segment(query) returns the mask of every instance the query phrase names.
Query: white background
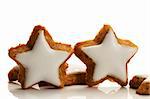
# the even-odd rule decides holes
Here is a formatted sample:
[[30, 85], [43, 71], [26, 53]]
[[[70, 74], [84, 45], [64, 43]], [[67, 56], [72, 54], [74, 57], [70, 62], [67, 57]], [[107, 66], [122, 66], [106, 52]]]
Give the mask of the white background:
[[[26, 43], [34, 26], [39, 24], [45, 26], [51, 34], [56, 41], [71, 44], [72, 46], [76, 43], [80, 41], [88, 40], [89, 39], [93, 39], [97, 32], [102, 28], [103, 24], [110, 24], [113, 28], [119, 38], [128, 39], [130, 40], [139, 46], [138, 52], [128, 65], [129, 77], [130, 78], [136, 74], [150, 74], [150, 31], [150, 0], [73, 0], [40, 0], [0, 0], [0, 97], [15, 98], [11, 92], [9, 92], [10, 88], [8, 88], [8, 83], [7, 73], [12, 67], [17, 64], [9, 58], [7, 53], [10, 47], [15, 47], [16, 45]], [[69, 61], [71, 67], [76, 66], [84, 68], [84, 64], [80, 62], [77, 58], [73, 56]], [[71, 98], [74, 96], [67, 97], [67, 99], [86, 99], [86, 93], [84, 97]], [[27, 98], [22, 98], [22, 97], [18, 99], [29, 99]], [[104, 84], [107, 86], [109, 84]], [[133, 96], [129, 98], [134, 98]]]

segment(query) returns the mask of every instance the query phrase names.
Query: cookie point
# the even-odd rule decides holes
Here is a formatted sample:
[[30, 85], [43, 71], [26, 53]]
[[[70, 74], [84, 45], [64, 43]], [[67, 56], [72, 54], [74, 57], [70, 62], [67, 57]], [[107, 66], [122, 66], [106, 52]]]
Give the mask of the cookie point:
[[44, 30], [45, 28], [45, 27], [40, 25], [36, 25], [34, 28], [34, 30]]
[[104, 26], [102, 27], [110, 29], [111, 27], [112, 26], [108, 24], [104, 24]]

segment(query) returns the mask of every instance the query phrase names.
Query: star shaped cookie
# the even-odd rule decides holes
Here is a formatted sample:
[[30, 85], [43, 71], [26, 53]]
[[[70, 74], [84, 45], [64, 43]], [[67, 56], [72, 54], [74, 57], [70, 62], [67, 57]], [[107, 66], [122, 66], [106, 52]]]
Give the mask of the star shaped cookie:
[[138, 47], [134, 44], [128, 40], [123, 40], [118, 38], [113, 30], [110, 25], [104, 25], [104, 26], [99, 32], [94, 39], [95, 40], [90, 40], [82, 42], [77, 43], [75, 46], [74, 51], [75, 55], [79, 58], [86, 64], [87, 68], [87, 78], [86, 78], [88, 86], [93, 86], [98, 84], [102, 82], [107, 79], [114, 81], [123, 86], [127, 85], [128, 81], [127, 70], [127, 64], [137, 51]]
[[25, 88], [29, 88], [38, 83], [42, 81], [44, 81], [53, 85], [57, 87], [62, 87], [64, 86], [64, 82], [63, 80], [65, 76], [66, 72], [65, 71], [67, 67], [64, 65], [67, 60], [71, 55], [73, 52], [73, 50], [70, 45], [58, 43], [54, 41], [48, 32], [45, 28], [39, 25], [37, 26], [35, 26], [28, 42], [25, 44], [20, 45], [14, 48], [10, 48], [9, 52], [9, 56], [19, 65], [19, 74], [18, 81], [20, 82], [23, 89]]

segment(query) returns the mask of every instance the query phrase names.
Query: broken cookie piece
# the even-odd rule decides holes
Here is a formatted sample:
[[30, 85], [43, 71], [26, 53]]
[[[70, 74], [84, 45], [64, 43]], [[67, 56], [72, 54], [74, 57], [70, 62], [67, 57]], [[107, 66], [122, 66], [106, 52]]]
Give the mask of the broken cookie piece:
[[137, 90], [136, 93], [142, 95], [150, 95], [150, 76], [144, 80]]
[[135, 89], [139, 88], [139, 87], [144, 80], [149, 76], [147, 75], [136, 75], [130, 80], [129, 84], [131, 89], [132, 88]]
[[19, 80], [18, 79], [19, 67], [17, 66], [16, 66], [10, 70], [8, 74], [9, 83], [10, 82]]

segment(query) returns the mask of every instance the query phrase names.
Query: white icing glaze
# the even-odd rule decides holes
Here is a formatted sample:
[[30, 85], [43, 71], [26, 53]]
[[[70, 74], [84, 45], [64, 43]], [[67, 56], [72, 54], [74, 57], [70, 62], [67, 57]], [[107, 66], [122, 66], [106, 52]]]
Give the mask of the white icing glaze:
[[100, 80], [108, 75], [115, 77], [125, 82], [126, 82], [127, 78], [126, 69], [126, 64], [129, 59], [136, 53], [137, 49], [138, 48], [128, 47], [130, 46], [121, 45], [119, 44], [114, 33], [112, 29], [110, 29], [108, 33], [106, 35], [102, 43], [102, 44], [86, 47], [82, 48], [82, 49], [89, 57], [93, 59], [93, 60], [96, 64], [94, 71], [93, 78], [94, 81]]
[[45, 81], [57, 86], [60, 86], [61, 83], [59, 77], [59, 69], [60, 65], [64, 62], [69, 55], [69, 53], [64, 51], [57, 50], [53, 50], [49, 45], [46, 40], [44, 35], [44, 31], [42, 30], [40, 30], [39, 33], [39, 35], [36, 41], [32, 50], [25, 52], [22, 53], [17, 55], [16, 58], [24, 67], [26, 71], [25, 74], [26, 78], [25, 79], [25, 87], [28, 87], [40, 81]]

